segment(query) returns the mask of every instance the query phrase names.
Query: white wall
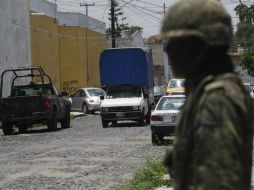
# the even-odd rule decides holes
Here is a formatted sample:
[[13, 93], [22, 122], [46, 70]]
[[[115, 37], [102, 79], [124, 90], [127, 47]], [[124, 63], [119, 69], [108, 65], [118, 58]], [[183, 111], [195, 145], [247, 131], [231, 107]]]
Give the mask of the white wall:
[[72, 13], [68, 12], [56, 12], [57, 8], [56, 9], [55, 4], [46, 0], [31, 0], [30, 3], [30, 7], [31, 11], [44, 14], [47, 16], [54, 18], [56, 17], [60, 26], [78, 26], [84, 28], [88, 28], [93, 31], [104, 34], [106, 33], [106, 25], [105, 23], [98, 20], [82, 14], [73, 12]]
[[[0, 73], [2, 74], [3, 70], [9, 68], [13, 68], [25, 66], [31, 66], [30, 30], [29, 11], [29, 0], [0, 0], [0, 60]], [[4, 95], [6, 95], [10, 92], [8, 86], [10, 86], [9, 82], [4, 83]]]

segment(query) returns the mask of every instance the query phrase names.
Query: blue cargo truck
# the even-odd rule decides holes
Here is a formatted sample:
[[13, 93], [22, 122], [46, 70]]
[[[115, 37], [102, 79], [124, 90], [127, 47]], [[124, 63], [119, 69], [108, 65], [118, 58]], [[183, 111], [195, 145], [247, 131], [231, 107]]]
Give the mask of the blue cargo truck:
[[153, 70], [152, 53], [150, 48], [115, 48], [105, 50], [101, 53], [100, 60], [100, 76], [101, 84], [106, 92], [106, 96], [101, 98], [103, 99], [101, 106], [101, 114], [102, 124], [104, 128], [109, 126], [109, 122], [113, 125], [117, 125], [117, 121], [130, 120], [137, 121], [142, 126], [146, 123], [143, 121], [150, 122], [150, 117], [151, 109], [154, 105], [153, 91], [154, 83]]

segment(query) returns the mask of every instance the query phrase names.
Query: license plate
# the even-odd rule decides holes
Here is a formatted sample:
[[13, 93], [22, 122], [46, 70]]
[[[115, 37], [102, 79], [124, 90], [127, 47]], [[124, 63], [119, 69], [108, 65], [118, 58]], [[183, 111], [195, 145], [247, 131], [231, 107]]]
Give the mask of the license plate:
[[116, 113], [116, 117], [124, 117], [124, 113]]

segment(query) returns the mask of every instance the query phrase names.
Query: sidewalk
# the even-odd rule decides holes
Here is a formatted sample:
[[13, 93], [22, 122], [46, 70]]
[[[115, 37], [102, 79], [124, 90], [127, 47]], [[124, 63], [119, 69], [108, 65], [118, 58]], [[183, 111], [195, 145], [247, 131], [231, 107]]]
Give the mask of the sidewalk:
[[70, 113], [71, 115], [72, 120], [73, 119], [79, 117], [85, 116], [86, 114], [82, 112], [72, 112]]

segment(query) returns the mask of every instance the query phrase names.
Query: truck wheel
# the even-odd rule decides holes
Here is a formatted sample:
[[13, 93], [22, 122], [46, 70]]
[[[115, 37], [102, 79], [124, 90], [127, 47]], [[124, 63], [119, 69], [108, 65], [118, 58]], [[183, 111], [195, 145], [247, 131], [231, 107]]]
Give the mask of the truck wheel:
[[2, 128], [4, 135], [11, 135], [13, 131], [12, 124], [9, 122], [2, 122]]
[[28, 126], [26, 125], [18, 125], [17, 127], [20, 133], [23, 133], [27, 131]]
[[149, 109], [147, 114], [146, 117], [146, 123], [149, 124], [150, 124], [151, 110]]
[[61, 125], [61, 126], [63, 129], [70, 128], [70, 108], [66, 108], [66, 113], [64, 118], [60, 121]]
[[88, 112], [88, 108], [86, 104], [83, 104], [82, 107], [82, 112], [85, 114], [89, 113]]
[[102, 119], [102, 124], [103, 128], [107, 128], [108, 127], [108, 123], [110, 122], [107, 121]]
[[139, 118], [138, 123], [140, 126], [144, 126], [145, 122], [144, 124], [144, 114], [141, 114], [143, 115]]
[[52, 117], [49, 121], [48, 119], [47, 126], [49, 131], [52, 131], [56, 129], [57, 127], [57, 114], [55, 110], [53, 110]]

